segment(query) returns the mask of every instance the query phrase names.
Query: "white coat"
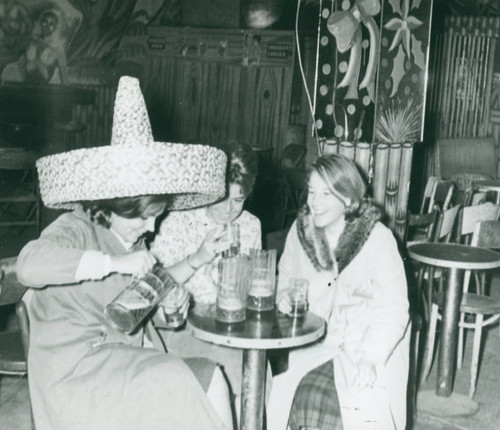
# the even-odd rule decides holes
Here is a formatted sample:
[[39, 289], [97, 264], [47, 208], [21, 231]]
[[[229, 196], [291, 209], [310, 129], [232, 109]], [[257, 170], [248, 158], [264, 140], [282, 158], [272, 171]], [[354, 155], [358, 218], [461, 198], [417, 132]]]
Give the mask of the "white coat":
[[[290, 353], [288, 370], [273, 379], [273, 388], [268, 406], [268, 428], [274, 430], [285, 430], [295, 390], [303, 376], [318, 366], [333, 359], [335, 380], [345, 429], [404, 429], [406, 421], [406, 390], [408, 375], [409, 351], [409, 321], [406, 278], [402, 261], [393, 235], [383, 224], [377, 221], [360, 251], [337, 277], [336, 271], [317, 270], [310, 261], [299, 240], [296, 223], [291, 227], [279, 266], [278, 290], [287, 288], [289, 279], [295, 277], [308, 279], [310, 283], [309, 299], [311, 311], [323, 317], [327, 322], [327, 334], [322, 342]], [[361, 359], [374, 363], [377, 370], [377, 380], [373, 387], [358, 391], [353, 388], [354, 365]]]

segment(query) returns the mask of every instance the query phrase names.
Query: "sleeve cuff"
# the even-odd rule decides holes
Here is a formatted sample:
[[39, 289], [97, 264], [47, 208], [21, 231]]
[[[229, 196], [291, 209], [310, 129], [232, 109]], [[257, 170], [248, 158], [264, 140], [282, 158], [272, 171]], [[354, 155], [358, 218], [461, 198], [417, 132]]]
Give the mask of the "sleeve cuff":
[[85, 280], [98, 280], [103, 278], [110, 273], [111, 260], [111, 256], [100, 251], [89, 250], [84, 252], [76, 271], [75, 275], [75, 279], [77, 282]]

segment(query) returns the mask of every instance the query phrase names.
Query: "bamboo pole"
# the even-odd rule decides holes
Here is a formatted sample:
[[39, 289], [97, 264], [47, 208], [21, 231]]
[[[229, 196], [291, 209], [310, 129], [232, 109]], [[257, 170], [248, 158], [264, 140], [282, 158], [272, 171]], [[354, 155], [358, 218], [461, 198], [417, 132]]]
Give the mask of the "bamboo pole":
[[[473, 128], [474, 132], [473, 136], [478, 136], [479, 114], [479, 106], [481, 102], [480, 90], [478, 86], [477, 91], [477, 97], [476, 104], [474, 108]], [[482, 68], [483, 60], [487, 42], [487, 38], [481, 37], [481, 46], [478, 59], [477, 70], [476, 80], [479, 80], [482, 74]]]
[[468, 125], [467, 136], [476, 136], [475, 121], [475, 114], [477, 110], [478, 98], [478, 85], [477, 87], [478, 78], [479, 62], [481, 58], [482, 45], [483, 41], [483, 37], [476, 37], [475, 40], [477, 46], [475, 58], [474, 56], [473, 60], [473, 69], [471, 78], [474, 88], [469, 109], [470, 117], [468, 121]]
[[351, 142], [344, 141], [340, 143], [338, 150], [339, 154], [340, 154], [354, 161], [355, 157], [355, 145]]
[[491, 45], [490, 54], [488, 61], [487, 76], [484, 83], [485, 91], [484, 105], [485, 109], [484, 113], [483, 130], [484, 135], [488, 134], [488, 123], [490, 108], [491, 89], [492, 85], [493, 73], [493, 67], [495, 60], [495, 55], [496, 39], [490, 37], [489, 41]]
[[[480, 103], [478, 111], [479, 115], [479, 134], [484, 137], [484, 131], [485, 129], [484, 125], [485, 121], [484, 114], [485, 110], [486, 92], [490, 90], [486, 86], [487, 77], [488, 69], [488, 65], [490, 62], [483, 59], [482, 72], [480, 78], [482, 84], [480, 88], [481, 94], [483, 96], [482, 103]], [[491, 50], [490, 49], [490, 43], [491, 39], [488, 39], [486, 46], [484, 57], [485, 59], [489, 59]]]
[[465, 116], [462, 126], [462, 136], [471, 136], [468, 132], [470, 121], [470, 117], [473, 111], [473, 107], [472, 98], [477, 89], [477, 81], [473, 79], [473, 76], [477, 58], [477, 49], [476, 51], [477, 40], [479, 37], [474, 36], [470, 36], [469, 39], [470, 45], [469, 43], [470, 49], [467, 56], [468, 67], [467, 68], [467, 79], [465, 103], [464, 104]]
[[338, 147], [339, 145], [337, 141], [332, 139], [325, 139], [323, 143], [322, 155], [334, 153], [334, 154], [338, 153]]
[[375, 201], [382, 206], [385, 207], [385, 192], [387, 180], [387, 171], [389, 160], [389, 145], [384, 143], [379, 143], [375, 145], [374, 151], [375, 165], [374, 169], [373, 192], [373, 197]]
[[399, 239], [403, 240], [406, 229], [408, 201], [410, 182], [413, 147], [413, 143], [403, 143], [401, 146], [401, 155], [399, 167], [399, 173], [398, 186], [397, 201], [396, 203], [394, 232]]
[[367, 179], [368, 179], [369, 173], [370, 164], [371, 156], [371, 143], [361, 142], [357, 144], [355, 159], [356, 164], [357, 164]]
[[454, 65], [453, 66], [452, 73], [450, 81], [449, 96], [450, 106], [449, 113], [450, 111], [450, 118], [448, 122], [448, 129], [445, 137], [455, 137], [457, 133], [454, 133], [455, 125], [455, 118], [457, 103], [457, 96], [458, 78], [460, 70], [460, 63], [461, 59], [457, 55], [461, 50], [463, 39], [463, 37], [456, 35], [457, 40], [457, 44], [453, 50], [451, 58], [455, 60], [450, 62]]
[[462, 137], [461, 130], [461, 125], [465, 119], [463, 115], [464, 110], [466, 104], [465, 99], [466, 86], [467, 78], [467, 55], [466, 55], [468, 47], [469, 42], [469, 38], [466, 36], [463, 37], [463, 44], [461, 48], [460, 55], [460, 59], [458, 69], [456, 72], [457, 74], [457, 82], [456, 93], [457, 97], [456, 114], [456, 120], [454, 121], [454, 125], [455, 135], [452, 137]]
[[455, 78], [456, 62], [455, 53], [460, 42], [460, 36], [451, 33], [451, 42], [447, 53], [448, 65], [445, 75], [446, 91], [445, 103], [443, 107], [443, 113], [445, 116], [445, 120], [442, 129], [444, 133], [442, 132], [440, 137], [449, 137], [452, 124], [451, 118], [453, 117], [453, 102], [452, 98], [454, 95], [454, 90], [456, 87], [456, 76]]
[[396, 216], [396, 206], [398, 198], [399, 188], [399, 177], [401, 165], [401, 161], [402, 143], [391, 143], [389, 149], [389, 160], [387, 168], [387, 178], [385, 190], [385, 205], [384, 205], [386, 214], [389, 220], [389, 225], [391, 229], [394, 229]]
[[445, 66], [445, 48], [447, 45], [449, 38], [448, 33], [443, 35], [438, 35], [436, 50], [434, 54], [435, 58], [434, 67], [434, 74], [433, 97], [431, 103], [431, 113], [436, 117], [436, 125], [439, 123], [442, 117], [442, 113], [440, 108], [445, 88], [443, 78], [443, 74], [438, 71], [445, 70], [448, 65]]

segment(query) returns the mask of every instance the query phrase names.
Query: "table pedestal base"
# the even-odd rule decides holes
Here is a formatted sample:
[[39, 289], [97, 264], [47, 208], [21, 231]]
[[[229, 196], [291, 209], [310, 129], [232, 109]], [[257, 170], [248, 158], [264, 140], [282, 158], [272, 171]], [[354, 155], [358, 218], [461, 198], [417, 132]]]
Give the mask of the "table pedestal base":
[[474, 415], [479, 410], [479, 404], [465, 395], [453, 393], [448, 397], [438, 396], [433, 389], [419, 392], [417, 399], [417, 410], [432, 416], [439, 417], [453, 417]]
[[261, 350], [247, 349], [243, 351], [242, 393], [241, 404], [241, 411], [240, 430], [261, 430], [263, 427], [263, 418], [265, 391], [266, 363], [266, 350]]

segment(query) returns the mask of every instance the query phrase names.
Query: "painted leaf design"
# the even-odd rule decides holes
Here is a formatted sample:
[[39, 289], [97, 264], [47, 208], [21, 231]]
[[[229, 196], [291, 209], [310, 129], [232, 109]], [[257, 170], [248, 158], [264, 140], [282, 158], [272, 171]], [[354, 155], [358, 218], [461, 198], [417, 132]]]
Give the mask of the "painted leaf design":
[[412, 42], [412, 51], [414, 59], [415, 64], [420, 68], [423, 70], [425, 69], [425, 55], [422, 49], [422, 42], [417, 40], [414, 35], [411, 36]]
[[398, 0], [389, 0], [389, 2], [391, 5], [394, 13], [396, 13], [402, 16], [402, 13], [400, 5], [400, 1]]
[[392, 31], [395, 31], [402, 27], [402, 20], [398, 18], [394, 18], [392, 19], [384, 25], [384, 27]]
[[392, 92], [390, 97], [394, 96], [398, 90], [399, 84], [405, 73], [404, 66], [405, 55], [403, 49], [401, 45], [399, 45], [398, 52], [393, 61], [393, 68], [391, 73], [391, 77], [393, 81], [393, 87]]
[[414, 0], [413, 5], [412, 3], [411, 9], [418, 9], [420, 6], [421, 0]]
[[409, 16], [407, 19], [407, 24], [409, 29], [412, 30], [422, 25], [422, 21], [412, 16]]

